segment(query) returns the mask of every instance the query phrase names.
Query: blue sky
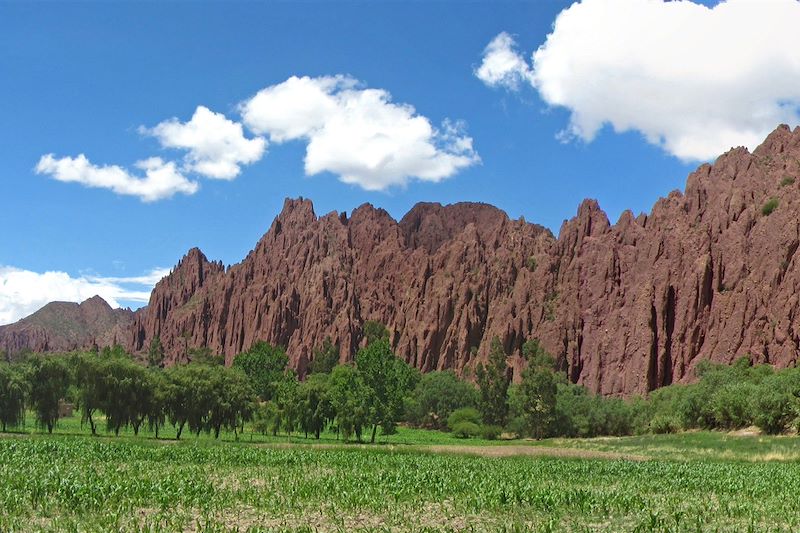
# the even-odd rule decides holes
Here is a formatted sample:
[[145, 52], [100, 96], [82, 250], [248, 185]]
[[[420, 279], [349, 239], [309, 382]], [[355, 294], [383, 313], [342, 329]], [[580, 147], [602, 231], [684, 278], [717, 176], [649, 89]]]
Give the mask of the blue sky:
[[[0, 244], [0, 323], [15, 320], [47, 300], [80, 298], [98, 286], [117, 304], [139, 306], [158, 268], [170, 268], [190, 247], [198, 246], [211, 258], [229, 264], [240, 261], [268, 228], [287, 197], [310, 197], [318, 214], [352, 209], [368, 201], [399, 218], [418, 201], [478, 201], [492, 203], [515, 217], [545, 225], [555, 233], [584, 198], [597, 198], [614, 223], [623, 209], [648, 212], [657, 198], [684, 186], [686, 175], [721, 146], [747, 144], [782, 121], [796, 121], [796, 105], [748, 122], [752, 109], [736, 110], [739, 101], [726, 102], [690, 130], [674, 123], [675, 115], [709, 108], [702, 83], [684, 87], [681, 80], [651, 67], [652, 49], [642, 63], [631, 60], [623, 45], [617, 57], [601, 49], [614, 25], [597, 29], [595, 57], [574, 37], [588, 20], [598, 20], [589, 9], [608, 9], [610, 4], [594, 0], [579, 8], [537, 66], [530, 56], [546, 43], [558, 15], [571, 4], [563, 1], [460, 3], [441, 2], [205, 3], [0, 3], [0, 162], [2, 197]], [[319, 85], [325, 77], [340, 76], [341, 87], [328, 91], [360, 95], [367, 89], [380, 89], [383, 100], [363, 112], [404, 109], [409, 119], [423, 117], [439, 137], [421, 138], [444, 159], [418, 163], [416, 147], [398, 158], [404, 162], [391, 178], [359, 169], [349, 184], [339, 179], [353, 162], [326, 143], [316, 175], [306, 175], [307, 146], [325, 143], [319, 128], [281, 140], [275, 120], [248, 119], [242, 106], [263, 89], [279, 87], [294, 76]], [[192, 170], [191, 150], [175, 148], [175, 136], [156, 134], [158, 124], [186, 125], [199, 105], [241, 129], [242, 143], [263, 138], [265, 153], [234, 165], [235, 178], [213, 179]], [[81, 153], [97, 168], [114, 164], [136, 178], [144, 175], [135, 162], [157, 157], [198, 189], [150, 201], [114, 190], [54, 179]], [[610, 76], [595, 90], [596, 72], [629, 72], [641, 68], [629, 94], [618, 90], [625, 76]], [[675, 14], [675, 24], [685, 28], [687, 19], [708, 17], [712, 10], [691, 4], [697, 9]], [[746, 95], [757, 90], [751, 68], [732, 81]], [[471, 149], [451, 147], [444, 120], [459, 126], [452, 134], [456, 140], [472, 139]], [[656, 89], [665, 85], [679, 94], [674, 105], [663, 107]], [[782, 93], [770, 94], [767, 103], [796, 101], [792, 84]], [[705, 146], [703, 128], [725, 130], [728, 136]], [[642, 6], [642, 17], [664, 5], [653, 0], [629, 0]], [[495, 61], [492, 51], [522, 61], [511, 65]], [[342, 112], [336, 115], [344, 129], [353, 115]], [[737, 29], [726, 22], [718, 31], [724, 35]], [[408, 168], [434, 174], [420, 180]], [[50, 165], [39, 165], [46, 154], [54, 154]], [[557, 73], [568, 63], [576, 72]], [[704, 73], [702, 56], [695, 66]]]

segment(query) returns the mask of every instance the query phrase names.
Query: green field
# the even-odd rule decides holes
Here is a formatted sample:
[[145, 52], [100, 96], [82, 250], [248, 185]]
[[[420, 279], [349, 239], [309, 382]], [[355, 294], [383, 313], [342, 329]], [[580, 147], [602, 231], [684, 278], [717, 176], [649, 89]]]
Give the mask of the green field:
[[237, 443], [230, 434], [217, 441], [204, 435], [185, 437], [182, 441], [156, 440], [151, 436], [87, 437], [77, 419], [63, 419], [55, 435], [42, 435], [28, 427], [23, 433], [0, 436], [0, 531], [542, 531], [565, 530], [588, 531], [787, 531], [800, 529], [800, 500], [794, 496], [800, 481], [800, 441], [793, 437], [734, 436], [722, 433], [701, 432], [662, 436], [533, 441], [461, 441], [443, 433], [403, 429], [395, 436], [382, 438], [383, 445], [342, 445], [328, 434], [321, 442], [301, 438], [245, 436]]

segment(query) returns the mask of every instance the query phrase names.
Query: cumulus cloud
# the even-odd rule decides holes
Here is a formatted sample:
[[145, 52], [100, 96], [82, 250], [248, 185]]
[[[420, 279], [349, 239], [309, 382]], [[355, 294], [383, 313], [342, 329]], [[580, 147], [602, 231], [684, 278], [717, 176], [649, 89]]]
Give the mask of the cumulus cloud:
[[156, 156], [136, 163], [136, 167], [145, 172], [143, 177], [134, 175], [127, 170], [117, 165], [99, 166], [92, 164], [85, 155], [81, 154], [74, 158], [70, 157], [56, 158], [52, 153], [41, 157], [35, 169], [38, 174], [46, 174], [59, 181], [79, 183], [90, 187], [107, 188], [119, 194], [135, 196], [146, 202], [150, 202], [170, 197], [178, 193], [192, 195], [200, 188], [197, 183], [189, 180], [177, 169], [174, 162], [166, 162]]
[[689, 1], [633, 0], [584, 0], [559, 13], [545, 43], [533, 53], [530, 64], [517, 50], [511, 37], [502, 33], [489, 44], [475, 75], [488, 85], [516, 89], [523, 80], [535, 88], [546, 103], [568, 109], [572, 115], [564, 134], [590, 142], [607, 123], [617, 132], [634, 130], [642, 133], [647, 140], [683, 160], [707, 160], [734, 146], [754, 147], [780, 123], [800, 123], [800, 56], [796, 51], [796, 33], [800, 20], [800, 2], [789, 0], [758, 2], [751, 0], [729, 0], [710, 8]]
[[40, 273], [8, 266], [0, 265], [0, 325], [14, 322], [31, 314], [51, 301], [62, 301], [81, 302], [96, 295], [102, 296], [112, 307], [121, 307], [120, 302], [145, 304], [149, 299], [150, 291], [155, 283], [169, 273], [169, 269], [155, 269], [141, 276], [129, 277], [108, 277], [86, 276], [73, 277], [64, 272], [52, 271]]
[[176, 118], [169, 119], [151, 128], [140, 128], [140, 133], [155, 136], [163, 147], [187, 150], [185, 158], [185, 170], [216, 179], [232, 180], [240, 174], [240, 165], [253, 163], [261, 159], [266, 149], [266, 140], [260, 137], [249, 139], [244, 136], [242, 125], [226, 118], [223, 114], [214, 112], [203, 106], [198, 106], [189, 122], [182, 123]]
[[271, 142], [278, 143], [299, 139], [306, 141], [305, 171], [308, 176], [327, 171], [339, 175], [341, 181], [359, 186], [367, 190], [383, 190], [392, 186], [403, 186], [411, 179], [434, 182], [447, 178], [459, 171], [480, 161], [473, 147], [471, 138], [465, 134], [463, 124], [445, 121], [440, 128], [434, 128], [428, 118], [417, 114], [411, 105], [394, 103], [386, 90], [363, 88], [357, 80], [343, 76], [330, 77], [292, 77], [282, 83], [265, 88], [239, 106], [245, 125], [256, 134], [268, 135]]
[[501, 32], [485, 47], [482, 63], [475, 71], [475, 75], [486, 84], [492, 87], [502, 86], [512, 90], [517, 90], [521, 82], [533, 82], [531, 69], [525, 59], [520, 53], [512, 36], [505, 32]]

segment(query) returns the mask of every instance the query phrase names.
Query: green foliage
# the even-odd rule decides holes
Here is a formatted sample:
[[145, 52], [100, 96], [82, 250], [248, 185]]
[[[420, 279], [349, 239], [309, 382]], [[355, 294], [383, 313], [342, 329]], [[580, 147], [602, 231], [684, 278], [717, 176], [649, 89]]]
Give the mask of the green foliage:
[[651, 432], [655, 434], [665, 434], [677, 432], [680, 428], [680, 421], [676, 416], [672, 415], [659, 413], [650, 421], [649, 427]]
[[163, 367], [164, 363], [164, 350], [160, 338], [157, 334], [151, 341], [148, 352], [148, 366], [153, 367]]
[[382, 427], [384, 434], [391, 434], [394, 430], [403, 413], [405, 396], [416, 384], [417, 375], [411, 370], [407, 364], [393, 354], [387, 338], [379, 338], [358, 351], [355, 360], [357, 370], [361, 375], [366, 386], [373, 392], [369, 395], [373, 402], [369, 405], [369, 422], [372, 426], [371, 443], [375, 440], [376, 431], [378, 426]]
[[480, 407], [484, 421], [488, 424], [503, 426], [506, 422], [508, 411], [508, 389], [511, 379], [510, 369], [507, 364], [507, 356], [498, 337], [493, 337], [488, 360], [486, 366], [482, 363], [478, 365], [476, 373], [477, 380], [480, 391]]
[[490, 440], [495, 440], [500, 437], [502, 433], [502, 429], [500, 426], [492, 425], [485, 425], [480, 428], [480, 435], [483, 439]]
[[29, 389], [29, 383], [23, 369], [18, 365], [13, 365], [5, 363], [0, 363], [0, 424], [4, 433], [8, 427], [17, 427], [24, 421], [25, 409], [25, 404]]
[[537, 340], [525, 342], [523, 349], [528, 365], [522, 374], [522, 381], [519, 388], [520, 408], [521, 414], [525, 419], [527, 433], [539, 440], [551, 434], [551, 426], [555, 420], [556, 414], [556, 402], [558, 378], [553, 370], [555, 362], [553, 358], [545, 352]]
[[762, 207], [761, 211], [763, 216], [768, 216], [777, 208], [779, 204], [779, 200], [775, 197], [771, 197], [770, 199], [766, 201]]
[[335, 414], [335, 420], [339, 430], [342, 434], [345, 441], [349, 440], [354, 435], [358, 441], [361, 441], [363, 428], [374, 419], [373, 408], [376, 402], [374, 390], [366, 384], [360, 372], [354, 367], [350, 365], [338, 365], [331, 372], [328, 385], [328, 397]]
[[471, 438], [479, 435], [481, 431], [481, 427], [477, 424], [471, 422], [463, 421], [456, 424], [452, 427], [452, 431], [453, 435], [457, 438]]
[[414, 425], [438, 429], [446, 428], [448, 418], [453, 411], [462, 407], [477, 407], [479, 402], [478, 390], [471, 384], [458, 378], [453, 371], [437, 371], [424, 374], [414, 390], [407, 411], [407, 420]]
[[322, 346], [318, 349], [314, 350], [313, 357], [309, 365], [309, 374], [330, 373], [335, 366], [339, 363], [340, 353], [339, 347], [333, 344], [330, 337], [326, 337]]
[[782, 187], [795, 184], [795, 178], [791, 176], [786, 176], [781, 180], [780, 185]]
[[307, 438], [310, 432], [318, 440], [321, 433], [335, 415], [333, 407], [328, 397], [329, 377], [327, 373], [316, 373], [310, 375], [299, 387], [297, 395], [299, 406], [298, 416], [300, 429], [305, 433]]
[[65, 358], [61, 357], [52, 356], [48, 357], [37, 357], [30, 360], [31, 369], [29, 373], [30, 399], [40, 427], [45, 428], [51, 434], [59, 418], [59, 403], [66, 395], [70, 382], [70, 370]]
[[536, 271], [537, 264], [537, 260], [536, 262], [535, 256], [532, 255], [528, 257], [526, 264], [527, 269], [532, 272]]
[[273, 400], [278, 382], [282, 380], [288, 364], [288, 357], [282, 348], [273, 346], [263, 341], [258, 341], [249, 350], [234, 357], [233, 365], [242, 369], [249, 379], [256, 394], [264, 401]]
[[210, 348], [206, 347], [197, 347], [193, 348], [189, 348], [187, 352], [188, 358], [188, 362], [196, 364], [210, 365], [214, 366], [215, 365], [221, 366], [225, 365], [225, 358], [221, 355], [214, 354]]
[[389, 336], [389, 332], [385, 325], [380, 322], [372, 320], [364, 321], [363, 328], [363, 336], [366, 340], [366, 344], [369, 345], [377, 341], [386, 339], [388, 342]]
[[456, 410], [452, 412], [447, 421], [448, 428], [453, 432], [455, 427], [463, 423], [470, 423], [479, 426], [483, 423], [481, 414], [477, 409], [470, 407], [464, 407]]

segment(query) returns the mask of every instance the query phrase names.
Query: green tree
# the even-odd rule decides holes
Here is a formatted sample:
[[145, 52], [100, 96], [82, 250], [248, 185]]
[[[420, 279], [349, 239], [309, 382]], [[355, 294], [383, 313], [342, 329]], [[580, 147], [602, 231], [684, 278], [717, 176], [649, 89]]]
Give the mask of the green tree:
[[366, 344], [369, 345], [376, 341], [384, 339], [389, 340], [389, 332], [385, 325], [380, 322], [372, 320], [364, 321], [363, 328], [363, 337], [367, 340]]
[[250, 419], [253, 411], [254, 393], [249, 380], [243, 371], [238, 368], [227, 368], [219, 366], [210, 367], [211, 374], [210, 378], [212, 387], [207, 424], [207, 431], [213, 431], [215, 439], [219, 437], [221, 429], [225, 428], [233, 431], [237, 439], [239, 431], [245, 422]]
[[4, 433], [8, 427], [15, 427], [21, 424], [24, 420], [26, 398], [28, 394], [29, 384], [22, 370], [18, 366], [5, 363], [0, 363], [0, 424]]
[[51, 433], [60, 416], [59, 403], [66, 395], [70, 382], [70, 370], [66, 360], [61, 357], [50, 356], [52, 357], [36, 357], [30, 360], [31, 370], [29, 374], [30, 397], [39, 426], [47, 429], [48, 433]]
[[431, 372], [423, 375], [414, 390], [408, 420], [416, 425], [438, 429], [446, 428], [448, 418], [454, 410], [464, 407], [477, 407], [479, 400], [478, 390], [471, 384], [458, 378], [452, 370]]
[[96, 353], [88, 352], [75, 355], [72, 360], [73, 381], [78, 388], [78, 403], [81, 414], [82, 423], [89, 423], [92, 435], [97, 435], [96, 424], [93, 417], [96, 411], [102, 408], [104, 400], [108, 395], [105, 364], [105, 360], [100, 358]]
[[165, 375], [169, 384], [168, 392], [165, 403], [166, 413], [171, 424], [175, 426], [177, 431], [176, 438], [180, 439], [184, 427], [188, 427], [191, 432], [197, 435], [207, 427], [208, 418], [215, 391], [214, 375], [215, 369], [221, 367], [215, 366], [190, 363], [192, 364], [174, 366], [166, 370]]
[[164, 350], [160, 338], [157, 334], [152, 340], [148, 352], [148, 366], [153, 367], [163, 367], [164, 363]]
[[371, 421], [370, 408], [374, 401], [372, 397], [375, 393], [364, 381], [359, 371], [351, 365], [338, 365], [332, 371], [329, 378], [328, 396], [335, 413], [335, 420], [346, 442], [354, 434], [357, 440], [361, 441], [363, 428]]
[[557, 387], [558, 379], [553, 369], [555, 361], [541, 346], [537, 340], [527, 341], [523, 346], [523, 353], [527, 360], [528, 365], [522, 374], [522, 379], [519, 390], [521, 402], [522, 414], [526, 422], [527, 432], [538, 440], [548, 435], [551, 424], [555, 421]]
[[277, 428], [283, 430], [290, 436], [299, 424], [300, 412], [300, 401], [298, 395], [299, 383], [296, 376], [293, 372], [289, 372], [279, 380], [275, 382], [275, 394], [272, 402], [275, 408], [274, 413], [275, 418], [274, 423]]
[[258, 341], [249, 350], [238, 355], [234, 359], [233, 365], [242, 369], [250, 381], [254, 391], [263, 401], [268, 401], [274, 398], [277, 384], [284, 376], [288, 363], [288, 357], [282, 348], [273, 346], [263, 341]]
[[309, 433], [314, 434], [315, 438], [319, 440], [321, 431], [325, 428], [334, 415], [333, 408], [328, 398], [328, 373], [316, 373], [310, 375], [304, 382], [300, 384], [297, 393], [297, 397], [299, 404], [299, 411], [298, 415], [300, 427], [307, 439]]
[[148, 428], [155, 433], [155, 438], [158, 439], [160, 429], [165, 425], [167, 412], [167, 401], [169, 397], [169, 390], [170, 384], [164, 372], [159, 369], [154, 369], [149, 372], [148, 377], [151, 383], [151, 388], [153, 393], [149, 399], [149, 403], [142, 410], [145, 414]]
[[484, 422], [491, 425], [504, 426], [508, 415], [508, 390], [511, 379], [510, 369], [507, 364], [507, 356], [498, 337], [494, 337], [491, 342], [491, 346], [488, 360], [486, 364], [481, 363], [477, 366], [476, 375], [480, 393], [480, 406]]
[[377, 429], [379, 425], [383, 428], [384, 434], [390, 434], [395, 430], [396, 424], [402, 417], [405, 396], [414, 386], [414, 374], [407, 364], [393, 354], [387, 338], [381, 338], [360, 349], [356, 356], [356, 368], [363, 378], [366, 385], [372, 389], [373, 393], [370, 397], [373, 401], [369, 411], [372, 430], [370, 442], [374, 443]]
[[309, 374], [330, 373], [335, 366], [339, 363], [340, 354], [339, 347], [333, 344], [330, 337], [326, 337], [321, 348], [314, 350], [313, 358], [309, 366]]
[[118, 357], [112, 357], [103, 363], [104, 383], [100, 409], [106, 414], [107, 429], [118, 435], [122, 427], [131, 426], [137, 436], [142, 424], [146, 419], [154, 393], [153, 383], [146, 368], [135, 363], [128, 358]]

